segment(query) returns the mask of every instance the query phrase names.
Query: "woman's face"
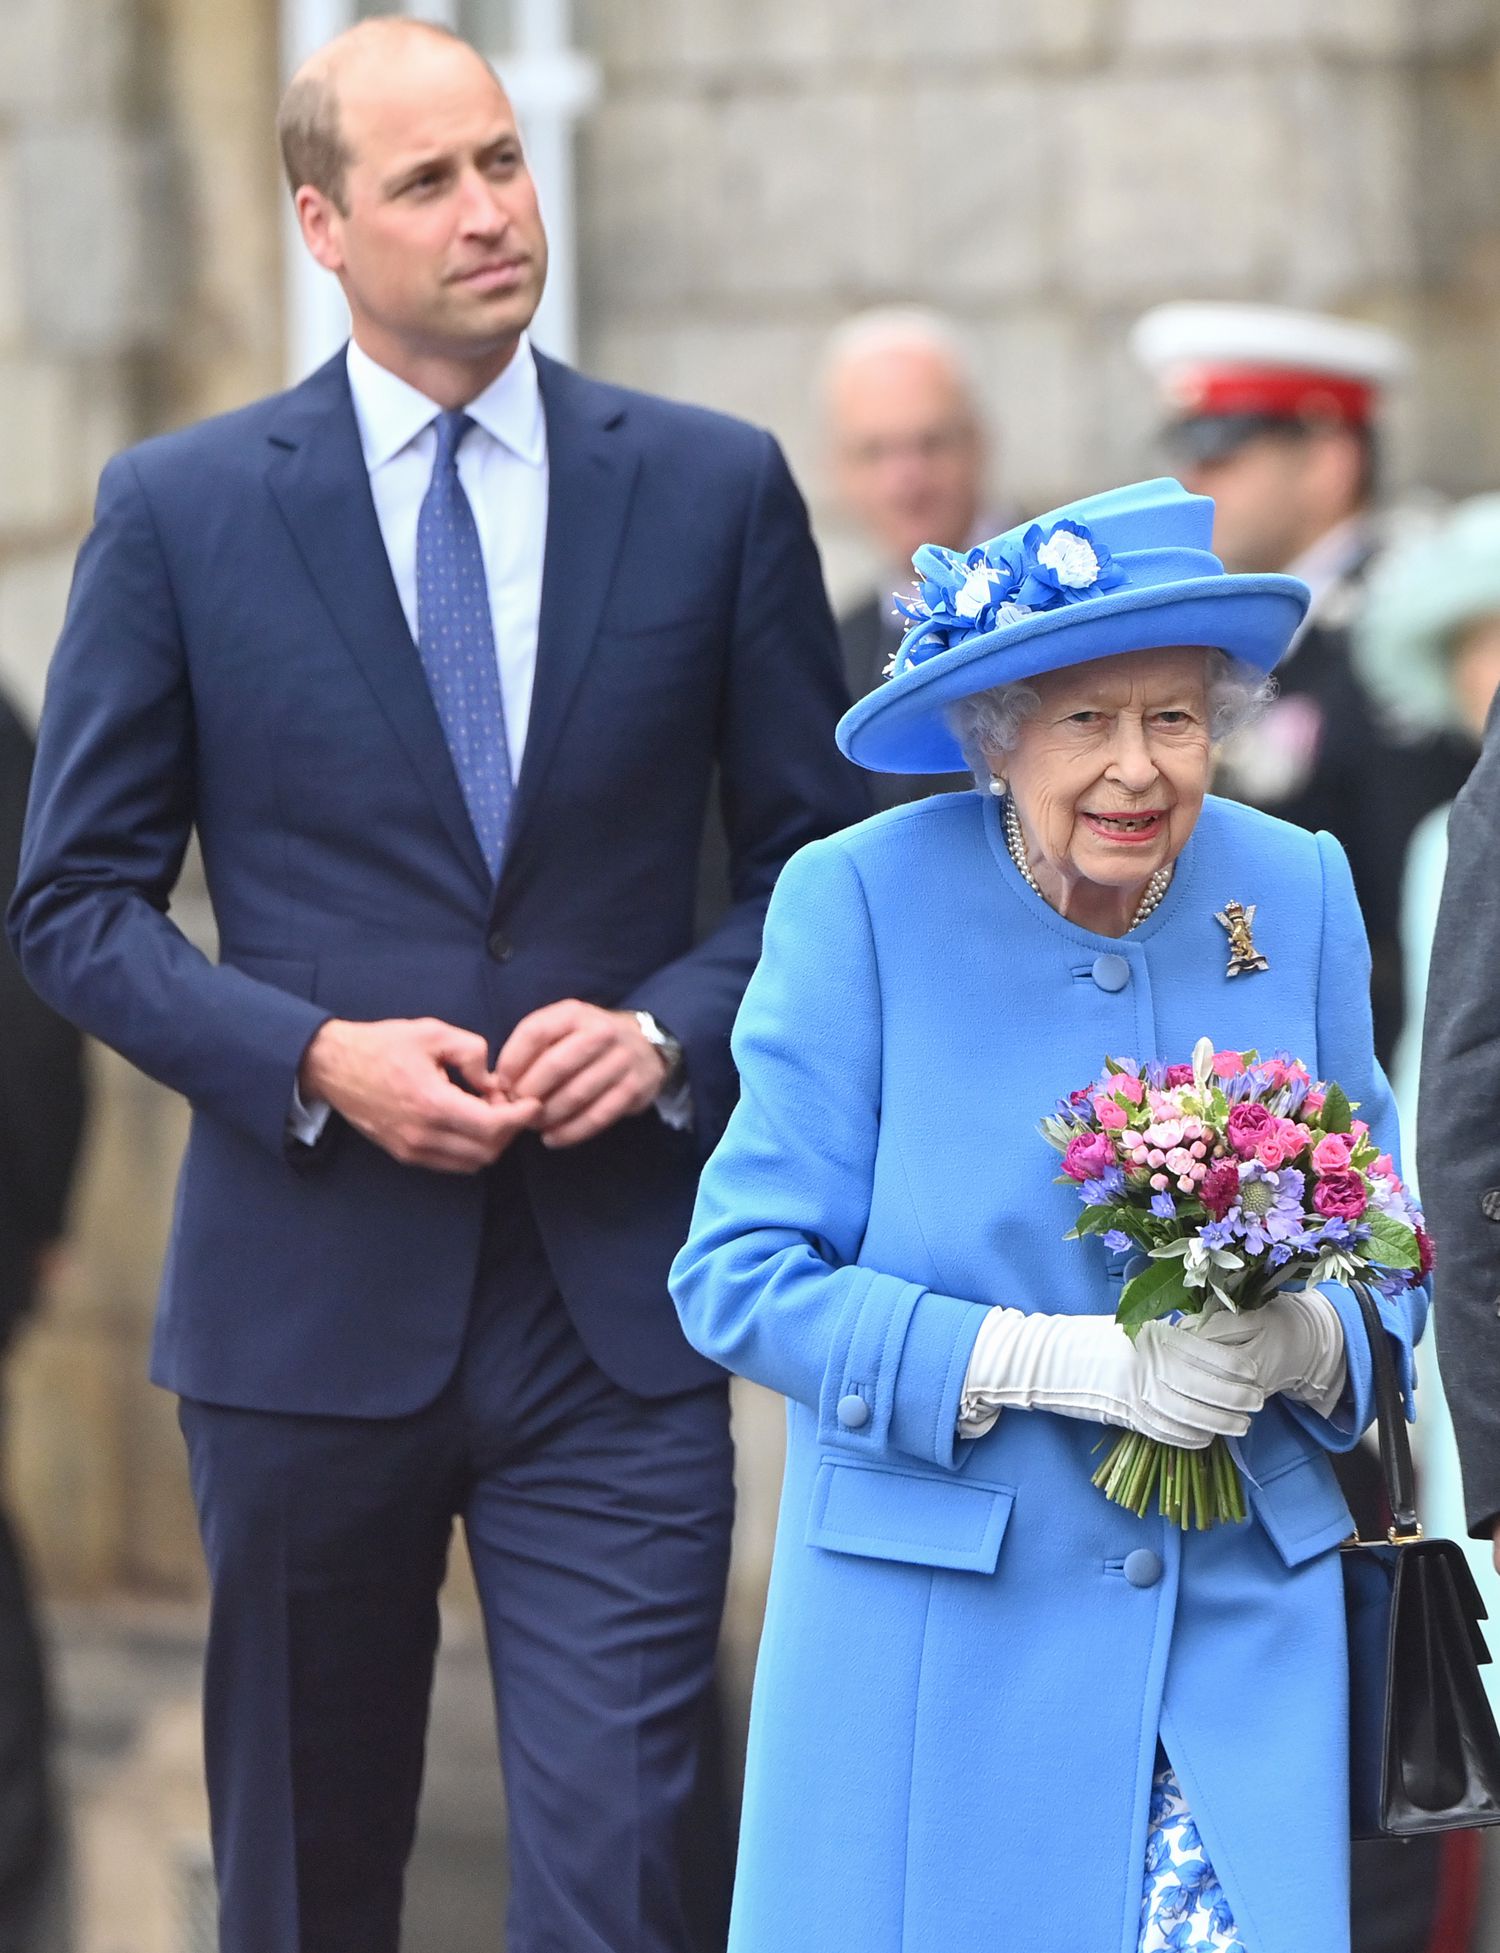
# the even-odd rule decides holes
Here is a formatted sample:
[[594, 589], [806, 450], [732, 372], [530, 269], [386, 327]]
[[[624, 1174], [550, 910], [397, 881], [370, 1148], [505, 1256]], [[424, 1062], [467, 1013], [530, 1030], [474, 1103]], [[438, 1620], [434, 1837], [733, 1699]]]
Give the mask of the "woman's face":
[[1022, 722], [1016, 747], [989, 759], [1007, 781], [1023, 828], [1033, 874], [1045, 897], [1065, 916], [1100, 933], [1119, 934], [1128, 929], [1146, 884], [1157, 870], [1176, 859], [1193, 830], [1208, 786], [1212, 761], [1206, 653], [1197, 647], [1175, 647], [1114, 656], [1029, 680], [1041, 701], [1040, 709]]

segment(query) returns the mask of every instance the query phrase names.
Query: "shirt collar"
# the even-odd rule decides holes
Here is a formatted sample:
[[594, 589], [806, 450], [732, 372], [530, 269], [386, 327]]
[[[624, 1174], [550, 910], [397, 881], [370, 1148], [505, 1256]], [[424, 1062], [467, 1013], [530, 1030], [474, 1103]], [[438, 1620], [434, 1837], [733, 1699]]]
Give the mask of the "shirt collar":
[[1287, 568], [1286, 573], [1303, 581], [1312, 593], [1309, 616], [1320, 607], [1333, 589], [1357, 567], [1369, 548], [1368, 524], [1363, 517], [1356, 515], [1342, 520], [1313, 544]]
[[[436, 403], [376, 361], [351, 339], [347, 347], [346, 366], [366, 467], [372, 473], [392, 459], [429, 427], [440, 410]], [[540, 467], [546, 459], [545, 422], [536, 366], [528, 335], [523, 334], [511, 361], [465, 410], [490, 436], [532, 467]]]

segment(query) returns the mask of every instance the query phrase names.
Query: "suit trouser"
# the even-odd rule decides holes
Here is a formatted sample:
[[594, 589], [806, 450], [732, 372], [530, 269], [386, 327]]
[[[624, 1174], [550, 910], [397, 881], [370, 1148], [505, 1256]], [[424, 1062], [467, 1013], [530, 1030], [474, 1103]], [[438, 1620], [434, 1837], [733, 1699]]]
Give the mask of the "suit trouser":
[[181, 1403], [212, 1594], [205, 1700], [206, 1755], [221, 1912], [221, 1953], [395, 1953], [404, 1871], [413, 1838], [448, 1543], [454, 1516], [462, 1518], [484, 1615], [496, 1696], [511, 1839], [507, 1953], [703, 1953], [722, 1942], [727, 1895], [693, 1889], [687, 1864], [692, 1828], [728, 1824], [700, 1769], [728, 1560], [733, 1488], [725, 1386], [717, 1383], [660, 1401], [637, 1398], [611, 1382], [587, 1354], [556, 1291], [529, 1213], [502, 1164], [492, 1192], [472, 1313], [458, 1371], [436, 1402], [408, 1417], [386, 1420], [295, 1416]]

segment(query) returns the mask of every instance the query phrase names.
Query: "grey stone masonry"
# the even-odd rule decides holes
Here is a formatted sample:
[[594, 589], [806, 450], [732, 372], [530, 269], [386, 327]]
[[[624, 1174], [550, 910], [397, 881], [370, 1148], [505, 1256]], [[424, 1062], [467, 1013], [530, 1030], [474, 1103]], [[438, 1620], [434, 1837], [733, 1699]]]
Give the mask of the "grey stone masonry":
[[1391, 416], [1393, 477], [1462, 492], [1500, 479], [1500, 397], [1481, 380], [1500, 312], [1500, 0], [954, 0], [926, 7], [886, 0], [595, 0], [579, 9], [582, 34], [604, 67], [605, 95], [581, 139], [580, 209], [585, 361], [606, 374], [721, 405], [770, 425], [785, 442], [818, 512], [836, 583], [851, 587], [866, 565], [827, 507], [812, 389], [817, 355], [827, 329], [854, 307], [916, 299], [949, 311], [975, 350], [998, 435], [997, 504], [1025, 509], [1152, 468], [1149, 401], [1122, 348], [1132, 317], [1160, 299], [1203, 296], [1295, 303], [1381, 320], [1410, 335], [1417, 370]]

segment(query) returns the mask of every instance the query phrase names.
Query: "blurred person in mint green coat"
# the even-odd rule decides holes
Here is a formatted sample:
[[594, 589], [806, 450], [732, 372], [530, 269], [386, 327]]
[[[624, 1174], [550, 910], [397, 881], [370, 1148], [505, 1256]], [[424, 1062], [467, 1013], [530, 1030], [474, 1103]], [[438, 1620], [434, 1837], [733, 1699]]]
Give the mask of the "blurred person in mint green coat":
[[[1371, 581], [1368, 603], [1356, 629], [1353, 649], [1360, 675], [1396, 730], [1415, 736], [1456, 733], [1472, 740], [1475, 756], [1500, 679], [1500, 493], [1468, 499], [1387, 558]], [[1434, 935], [1447, 862], [1449, 802], [1432, 810], [1415, 829], [1407, 853], [1402, 882], [1401, 937], [1409, 1009], [1391, 1067], [1410, 1178], [1416, 1179], [1418, 1094], [1423, 1018]], [[1428, 1530], [1464, 1541], [1468, 1532], [1453, 1429], [1440, 1375], [1441, 1302], [1435, 1314], [1436, 1332], [1418, 1352], [1420, 1415], [1416, 1426], [1422, 1515]], [[1500, 1586], [1487, 1542], [1468, 1540], [1467, 1551], [1492, 1621], [1500, 1620]], [[1492, 1702], [1500, 1713], [1500, 1663], [1483, 1669]]]

